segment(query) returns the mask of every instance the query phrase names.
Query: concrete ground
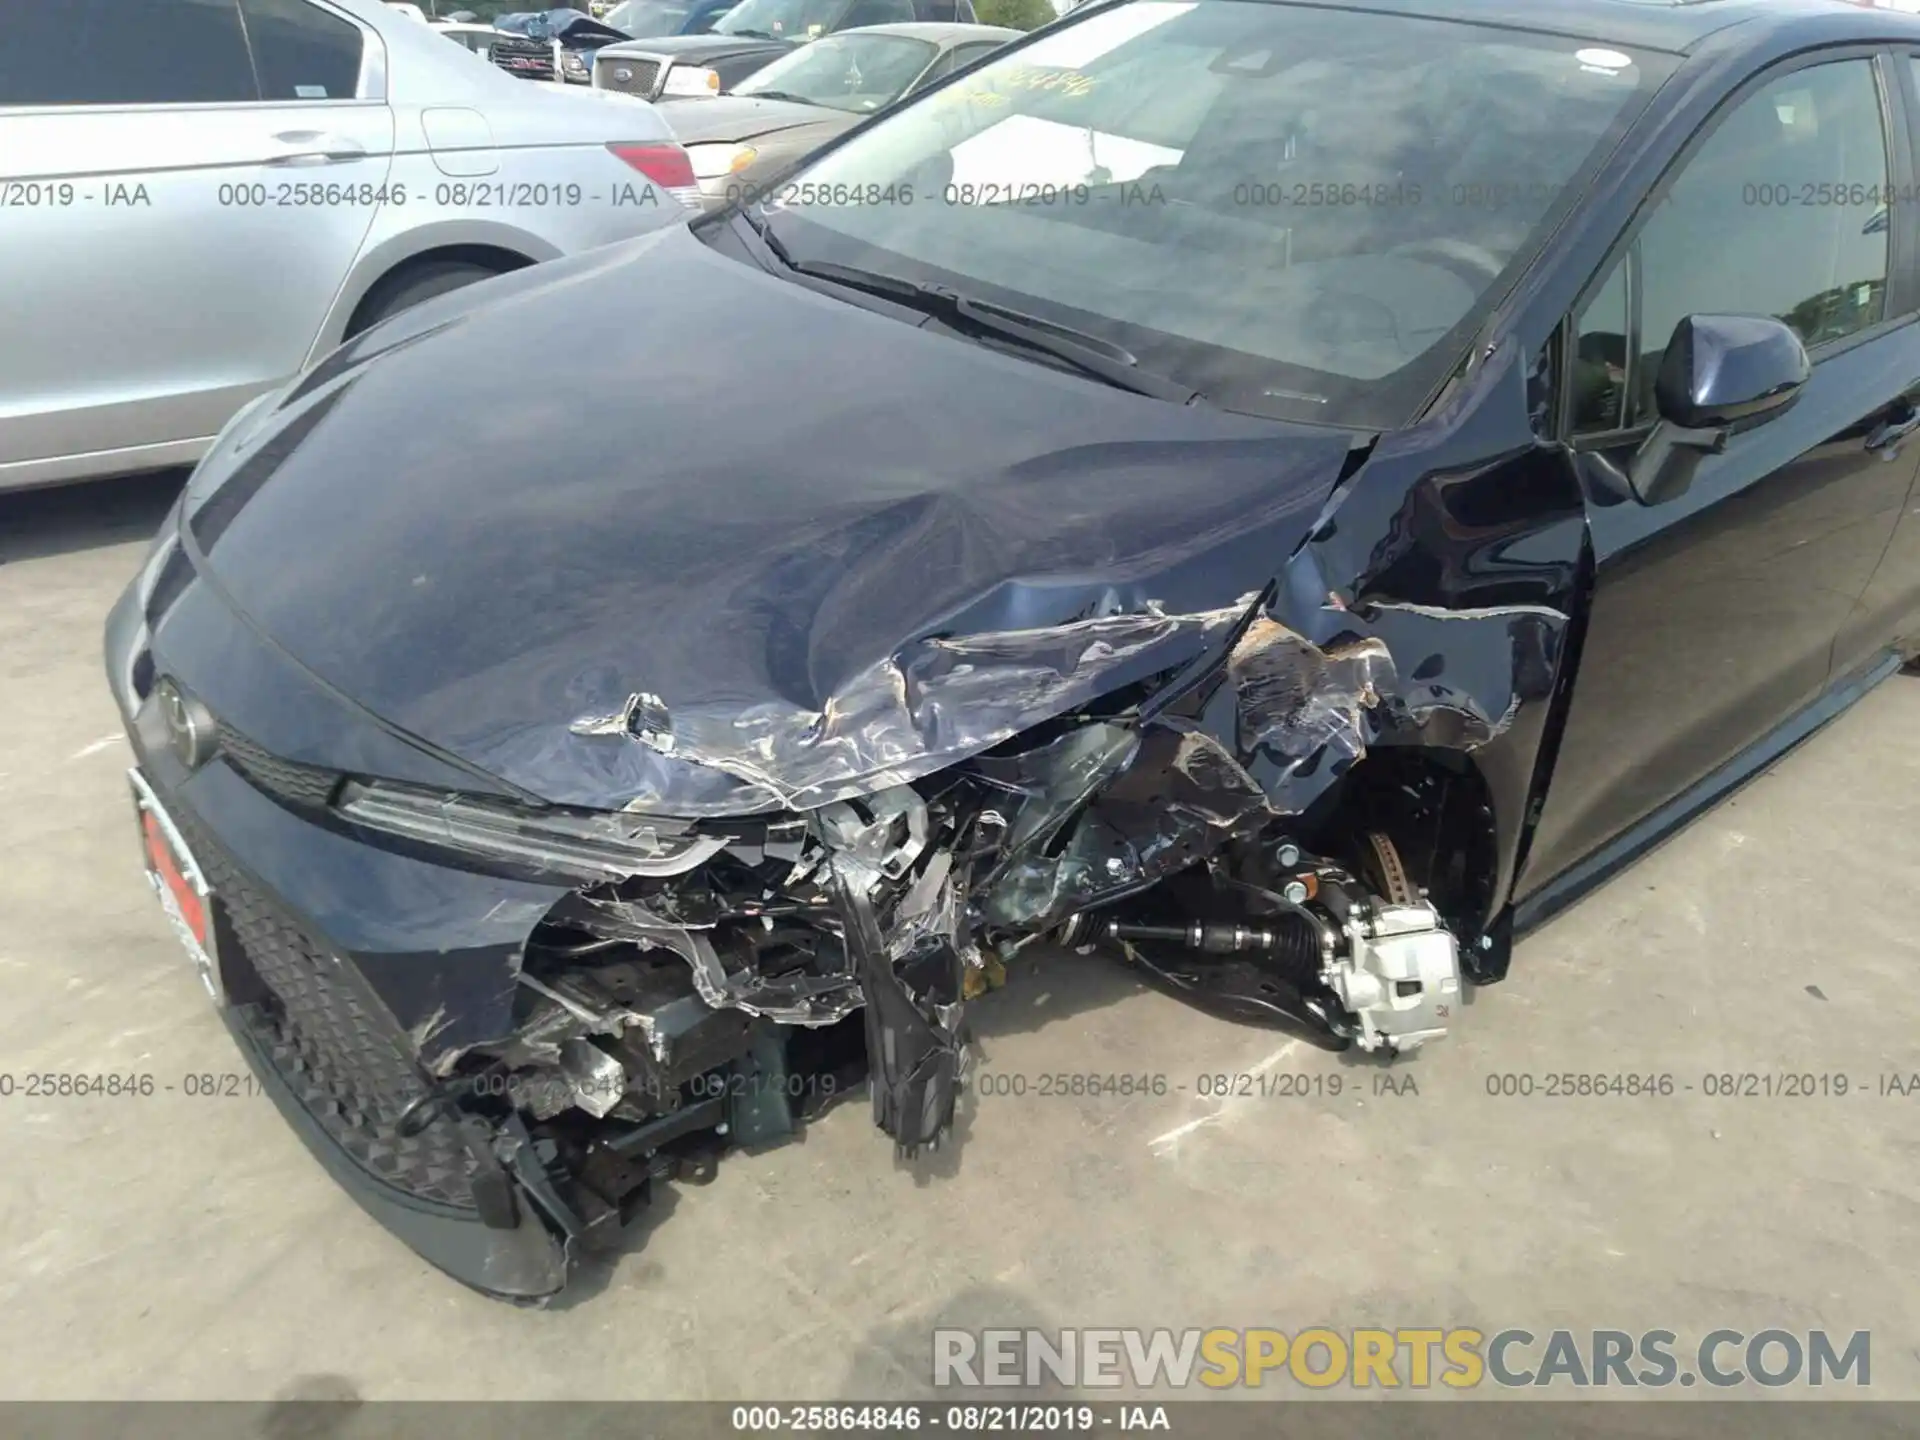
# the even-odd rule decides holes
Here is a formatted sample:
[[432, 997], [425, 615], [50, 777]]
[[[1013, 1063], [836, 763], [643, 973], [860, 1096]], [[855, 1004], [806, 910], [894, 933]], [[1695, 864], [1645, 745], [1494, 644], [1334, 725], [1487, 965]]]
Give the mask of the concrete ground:
[[[0, 1116], [0, 1398], [836, 1398], [914, 1395], [927, 1387], [935, 1326], [1331, 1326], [1668, 1329], [1693, 1342], [1714, 1328], [1872, 1331], [1872, 1397], [1920, 1397], [1920, 1300], [1908, 1273], [1920, 1222], [1920, 1099], [1878, 1095], [1877, 1076], [1920, 1072], [1920, 924], [1920, 679], [1897, 678], [1742, 793], [1520, 947], [1510, 982], [1478, 993], [1452, 1037], [1396, 1069], [1419, 1093], [1375, 1094], [1375, 1069], [1197, 1014], [1096, 958], [1021, 959], [1007, 989], [976, 1007], [985, 1074], [1029, 1077], [1029, 1094], [970, 1096], [957, 1149], [930, 1173], [897, 1168], [861, 1103], [839, 1107], [790, 1147], [725, 1161], [715, 1184], [666, 1199], [643, 1243], [546, 1312], [514, 1309], [465, 1292], [390, 1239], [330, 1182], [263, 1098], [25, 1098], [29, 1072], [152, 1073], [162, 1085], [243, 1068], [141, 878], [123, 773], [128, 756], [99, 668], [99, 626], [178, 481], [146, 479], [0, 498], [0, 1074], [16, 1080]], [[1494, 1098], [1497, 1077], [1568, 1071], [1673, 1075], [1668, 1098]], [[1846, 1098], [1707, 1098], [1706, 1073], [1846, 1075]], [[1167, 1076], [1161, 1097], [1040, 1098], [1038, 1076], [1056, 1072]], [[1203, 1073], [1318, 1077], [1319, 1095], [1218, 1100], [1198, 1094]]]

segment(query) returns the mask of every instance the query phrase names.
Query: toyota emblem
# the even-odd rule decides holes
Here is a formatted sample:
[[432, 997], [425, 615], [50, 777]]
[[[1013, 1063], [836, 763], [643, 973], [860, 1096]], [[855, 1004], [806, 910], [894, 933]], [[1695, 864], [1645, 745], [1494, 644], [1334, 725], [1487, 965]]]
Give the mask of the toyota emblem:
[[187, 693], [170, 677], [163, 677], [156, 687], [155, 696], [171, 750], [182, 766], [189, 771], [197, 769], [211, 759], [217, 747], [217, 723], [202, 703]]

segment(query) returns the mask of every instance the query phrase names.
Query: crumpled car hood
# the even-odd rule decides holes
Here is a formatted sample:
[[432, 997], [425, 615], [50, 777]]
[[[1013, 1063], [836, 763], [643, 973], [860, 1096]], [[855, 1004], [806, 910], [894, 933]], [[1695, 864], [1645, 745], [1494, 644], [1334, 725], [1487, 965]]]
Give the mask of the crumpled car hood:
[[623, 42], [631, 38], [625, 32], [603, 24], [581, 11], [563, 8], [539, 12], [527, 12], [497, 16], [493, 22], [494, 28], [536, 39], [557, 39], [565, 43], [582, 44], [592, 41]]
[[183, 528], [231, 602], [304, 667], [382, 718], [547, 801], [695, 816], [812, 806], [928, 774], [1109, 691], [1192, 660], [1229, 635], [1311, 526], [1344, 464], [1353, 436], [1142, 398], [842, 302], [717, 254], [681, 227], [527, 271], [431, 302], [348, 345], [214, 450], [188, 490]]

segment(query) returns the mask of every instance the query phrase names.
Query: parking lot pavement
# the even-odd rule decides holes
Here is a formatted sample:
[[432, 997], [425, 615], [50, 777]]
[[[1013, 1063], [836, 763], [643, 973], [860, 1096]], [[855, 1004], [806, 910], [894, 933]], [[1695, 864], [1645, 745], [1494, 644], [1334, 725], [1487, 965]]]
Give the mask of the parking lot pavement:
[[[16, 1080], [0, 1107], [0, 1388], [9, 1397], [873, 1397], [917, 1393], [928, 1383], [934, 1326], [1435, 1326], [1668, 1329], [1693, 1342], [1714, 1328], [1873, 1331], [1872, 1396], [1920, 1397], [1920, 1300], [1907, 1274], [1920, 1212], [1920, 1099], [1879, 1094], [1878, 1076], [1919, 1072], [1920, 679], [1897, 678], [1740, 794], [1520, 947], [1510, 982], [1476, 994], [1451, 1038], [1387, 1072], [1200, 1015], [1092, 956], [1021, 957], [1006, 988], [976, 1007], [982, 1083], [964, 1105], [959, 1144], [931, 1169], [898, 1168], [861, 1102], [834, 1109], [795, 1145], [724, 1161], [714, 1184], [660, 1201], [645, 1241], [546, 1311], [516, 1310], [461, 1290], [386, 1236], [325, 1177], [264, 1098], [187, 1098], [182, 1077], [243, 1068], [139, 874], [117, 719], [99, 672], [99, 626], [177, 482], [140, 480], [0, 500], [0, 1074]], [[33, 1072], [152, 1073], [152, 1097], [27, 1098], [23, 1078]], [[1721, 1072], [1848, 1077], [1848, 1096], [1709, 1098]], [[1673, 1095], [1546, 1098], [1547, 1076], [1563, 1072], [1675, 1077]], [[1041, 1096], [1043, 1074], [1166, 1076], [1162, 1096]], [[1202, 1075], [1257, 1074], [1267, 1096], [1204, 1097]]]

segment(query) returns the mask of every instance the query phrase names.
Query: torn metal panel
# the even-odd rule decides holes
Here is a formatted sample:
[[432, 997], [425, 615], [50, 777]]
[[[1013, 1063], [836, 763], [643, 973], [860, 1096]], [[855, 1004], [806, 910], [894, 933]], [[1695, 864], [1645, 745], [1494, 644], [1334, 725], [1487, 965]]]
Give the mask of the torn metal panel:
[[[1395, 495], [1387, 456], [1374, 485], [1371, 462], [1330, 504], [1312, 534], [1230, 604], [1179, 610], [1167, 599], [1114, 597], [1059, 624], [931, 634], [862, 669], [819, 707], [765, 703], [716, 712], [636, 690], [617, 712], [582, 714], [573, 733], [712, 775], [721, 788], [672, 789], [776, 813], [766, 833], [721, 834], [710, 817], [677, 833], [677, 845], [701, 844], [696, 862], [581, 889], [549, 917], [603, 942], [679, 956], [700, 1006], [766, 1022], [819, 1029], [862, 1010], [875, 1120], [907, 1155], [942, 1142], [965, 1071], [964, 1000], [990, 946], [1000, 953], [1096, 911], [1148, 973], [1243, 1017], [1267, 1013], [1310, 1025], [1324, 1042], [1407, 1051], [1442, 1033], [1459, 988], [1460, 949], [1446, 919], [1401, 877], [1365, 877], [1350, 856], [1306, 855], [1290, 840], [1370, 755], [1387, 750], [1442, 752], [1499, 770], [1531, 757], [1567, 642], [1569, 594], [1548, 575], [1562, 565], [1570, 531], [1507, 526], [1479, 487], [1509, 483], [1512, 472], [1426, 473]], [[659, 1065], [654, 1018], [558, 1008], [526, 1027], [511, 1055], [557, 1069], [582, 1112], [611, 1055]], [[1409, 570], [1404, 540], [1436, 525], [1472, 541], [1432, 574]], [[631, 800], [645, 812], [668, 791]]]
[[[618, 715], [582, 718], [576, 730], [625, 739], [749, 783], [787, 812], [805, 811], [809, 836], [771, 869], [769, 848], [742, 841], [736, 859], [760, 870], [722, 882], [709, 864], [612, 893], [583, 892], [575, 916], [589, 933], [679, 953], [705, 1003], [795, 1025], [825, 1025], [865, 1008], [876, 1120], [908, 1152], [939, 1143], [960, 1077], [967, 966], [979, 957], [976, 926], [1014, 941], [1193, 874], [1306, 814], [1377, 747], [1418, 747], [1472, 754], [1500, 739], [1527, 705], [1550, 695], [1566, 627], [1566, 612], [1537, 601], [1459, 606], [1369, 595], [1353, 578], [1329, 584], [1326, 552], [1309, 543], [1298, 549], [1265, 589], [1212, 609], [1177, 614], [1163, 604], [1046, 627], [932, 639], [871, 670], [820, 712], [752, 713], [724, 728], [672, 716], [658, 696], [636, 694]], [[1452, 938], [1432, 919], [1420, 930], [1420, 962], [1376, 979], [1369, 933], [1342, 917], [1354, 956], [1293, 975], [1294, 1002], [1262, 1002], [1332, 1027], [1374, 1045], [1412, 1047], [1444, 1028], [1429, 1022], [1449, 1001], [1425, 993], [1457, 970]], [[765, 968], [751, 951], [716, 943], [727, 927], [778, 914], [814, 929], [824, 944]], [[1255, 885], [1242, 891], [1298, 910], [1303, 903]], [[1125, 669], [1135, 689], [1114, 701], [1114, 676]], [[1006, 747], [1041, 724], [1048, 727], [1030, 748]], [[1185, 933], [1135, 922], [1134, 934]], [[1141, 957], [1163, 976], [1186, 971]], [[1255, 938], [1280, 931], [1227, 927]]]
[[821, 1025], [833, 1023], [852, 1013], [861, 1004], [857, 985], [849, 972], [768, 976], [753, 971], [729, 972], [711, 939], [712, 921], [677, 922], [653, 911], [643, 901], [603, 896], [576, 896], [576, 908], [555, 911], [559, 917], [574, 919], [591, 933], [628, 941], [643, 948], [670, 949], [689, 963], [695, 985], [707, 1003], [716, 1008], [729, 1008], [788, 1024]]
[[[747, 787], [732, 800], [738, 814], [771, 809], [803, 810], [911, 783], [1101, 696], [1121, 680], [1179, 664], [1238, 622], [1253, 598], [1251, 594], [1228, 606], [1171, 614], [1156, 600], [1135, 612], [1098, 614], [1054, 626], [925, 637], [857, 673], [817, 709], [767, 704], [717, 713], [695, 710], [670, 716], [657, 696], [634, 694], [619, 713], [582, 715], [570, 725], [574, 735], [627, 738], [667, 756], [732, 777]], [[642, 794], [629, 801], [629, 809], [675, 808], [673, 795]]]
[[857, 866], [844, 868], [835, 860], [834, 883], [847, 926], [848, 948], [859, 975], [863, 994], [873, 1112], [876, 1126], [893, 1138], [903, 1159], [938, 1148], [950, 1130], [963, 1071], [964, 1033], [961, 1027], [963, 964], [953, 938], [928, 927], [913, 933], [899, 955], [876, 916], [871, 898], [860, 889], [863, 877]]
[[583, 736], [624, 736], [638, 740], [663, 754], [673, 754], [675, 749], [671, 715], [661, 697], [644, 692], [637, 692], [631, 695], [619, 711], [606, 715], [588, 715], [575, 720], [569, 728], [573, 734]]
[[[1254, 833], [1273, 817], [1262, 789], [1223, 744], [1207, 734], [1158, 723], [1141, 736], [1128, 764], [1088, 798], [1070, 826], [1045, 825], [1029, 830], [1031, 838], [1011, 850], [986, 883], [981, 902], [984, 915], [995, 924], [1028, 931], [1057, 924], [1078, 911], [1146, 887], [1174, 871], [1196, 863], [1234, 837]], [[1056, 803], [1056, 795], [1042, 790], [1031, 803], [1043, 810]]]
[[[1026, 759], [1027, 797], [1014, 813], [1008, 856], [988, 879], [982, 907], [995, 923], [1038, 927], [1147, 886], [1278, 820], [1302, 814], [1376, 745], [1423, 745], [1471, 751], [1502, 734], [1526, 698], [1544, 698], [1551, 685], [1564, 616], [1542, 606], [1486, 608], [1466, 614], [1407, 606], [1322, 605], [1302, 618], [1302, 626], [1329, 637], [1324, 647], [1276, 617], [1269, 603], [1250, 616], [1224, 660], [1217, 689], [1183, 717], [1168, 714], [1132, 730], [1112, 722], [1088, 726]], [[1077, 820], [1065, 845], [1051, 844], [1070, 815]], [[1446, 655], [1454, 649], [1469, 656], [1450, 673]], [[1422, 656], [1404, 675], [1396, 653]]]
[[[1236, 575], [1231, 602], [1194, 605], [1191, 572], [1159, 592], [1083, 585], [985, 591], [815, 700], [762, 699], [724, 706], [633, 688], [616, 707], [580, 710], [570, 734], [631, 757], [659, 784], [630, 794], [615, 831], [433, 806], [401, 818], [459, 831], [618, 859], [622, 844], [637, 852], [628, 872], [579, 887], [545, 916], [540, 963], [522, 977], [535, 1002], [511, 1037], [475, 1052], [533, 1084], [519, 1108], [540, 1123], [626, 1125], [622, 1143], [643, 1147], [698, 1126], [667, 1104], [692, 1065], [786, 1077], [785, 1051], [767, 1035], [824, 1033], [859, 1012], [874, 1119], [907, 1157], [945, 1143], [966, 1071], [966, 998], [987, 988], [990, 964], [1037, 936], [1107, 940], [1152, 980], [1233, 1017], [1304, 1027], [1316, 1043], [1405, 1053], [1445, 1033], [1480, 934], [1408, 879], [1383, 831], [1360, 848], [1327, 816], [1352, 794], [1347, 782], [1381, 754], [1444, 755], [1505, 785], [1534, 762], [1568, 640], [1574, 529], [1502, 506], [1501, 493], [1540, 458], [1516, 451], [1498, 466], [1396, 477], [1393, 454], [1376, 454], [1343, 486], [1305, 537]], [[685, 988], [625, 1001], [611, 994], [625, 966], [657, 977], [664, 962]], [[618, 1190], [622, 1171], [593, 1151], [576, 1168]], [[1025, 606], [1053, 615], [1051, 623], [979, 625]], [[762, 1103], [755, 1134], [793, 1110]]]

